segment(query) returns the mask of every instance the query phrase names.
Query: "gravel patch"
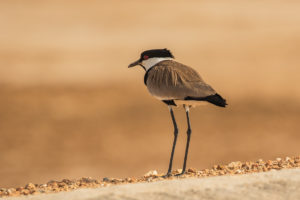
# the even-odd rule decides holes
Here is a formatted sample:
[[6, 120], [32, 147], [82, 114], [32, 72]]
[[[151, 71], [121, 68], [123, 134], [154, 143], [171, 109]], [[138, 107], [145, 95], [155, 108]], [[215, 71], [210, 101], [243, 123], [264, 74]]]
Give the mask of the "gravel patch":
[[29, 183], [23, 187], [13, 188], [0, 188], [0, 197], [5, 197], [26, 195], [26, 196], [30, 195], [69, 191], [76, 189], [85, 188], [97, 188], [106, 187], [114, 185], [119, 185], [123, 184], [130, 185], [129, 183], [144, 183], [168, 180], [176, 180], [180, 179], [180, 182], [186, 178], [197, 178], [228, 175], [246, 174], [258, 172], [266, 172], [271, 170], [275, 171], [283, 169], [298, 168], [300, 167], [300, 156], [295, 157], [287, 157], [284, 159], [278, 158], [275, 160], [262, 161], [261, 159], [255, 162], [239, 162], [241, 161], [232, 162], [226, 165], [215, 165], [210, 169], [197, 170], [192, 168], [188, 169], [186, 173], [182, 176], [178, 177], [174, 176], [182, 171], [180, 169], [173, 171], [173, 175], [169, 177], [164, 177], [164, 174], [160, 174], [155, 170], [151, 171], [147, 173], [142, 177], [138, 178], [127, 178], [123, 179], [111, 178], [106, 177], [100, 180], [94, 179], [89, 177], [87, 178], [82, 178], [78, 180], [74, 180], [64, 179], [60, 181], [56, 181], [52, 180], [45, 184], [37, 184]]
[[89, 188], [81, 189], [65, 192], [14, 197], [7, 198], [7, 200], [52, 200], [56, 199], [71, 200], [157, 200], [200, 200], [241, 200], [239, 199], [248, 200], [296, 200], [300, 199], [300, 169], [286, 169], [281, 171], [273, 170], [268, 172], [248, 174], [236, 176], [222, 176], [203, 178], [189, 178], [173, 180], [166, 180], [149, 183], [143, 183], [119, 185], [103, 188]]

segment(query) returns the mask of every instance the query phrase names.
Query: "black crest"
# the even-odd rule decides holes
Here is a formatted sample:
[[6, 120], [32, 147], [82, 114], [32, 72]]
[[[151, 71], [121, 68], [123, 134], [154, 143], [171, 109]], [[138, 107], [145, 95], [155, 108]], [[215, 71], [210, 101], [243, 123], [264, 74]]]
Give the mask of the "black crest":
[[171, 50], [169, 50], [165, 48], [166, 49], [154, 49], [145, 51], [141, 53], [141, 60], [144, 60], [145, 58], [149, 59], [148, 58], [160, 57], [164, 58], [165, 57], [169, 57], [174, 58], [174, 57], [170, 51]]

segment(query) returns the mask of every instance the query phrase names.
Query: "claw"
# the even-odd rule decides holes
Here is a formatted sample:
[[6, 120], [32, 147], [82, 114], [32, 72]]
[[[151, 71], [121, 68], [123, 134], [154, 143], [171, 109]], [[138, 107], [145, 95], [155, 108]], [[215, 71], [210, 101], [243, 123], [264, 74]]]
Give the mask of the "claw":
[[169, 172], [165, 175], [161, 177], [166, 178], [173, 176], [171, 172]]
[[179, 177], [185, 174], [185, 172], [181, 172], [181, 173], [174, 175], [177, 177]]

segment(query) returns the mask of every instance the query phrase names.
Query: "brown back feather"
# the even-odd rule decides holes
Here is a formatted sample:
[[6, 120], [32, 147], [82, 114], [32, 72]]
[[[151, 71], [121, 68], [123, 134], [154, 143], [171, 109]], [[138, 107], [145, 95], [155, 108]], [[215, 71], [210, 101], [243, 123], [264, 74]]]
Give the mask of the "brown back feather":
[[207, 84], [203, 80], [197, 72], [192, 68], [172, 60], [167, 60], [159, 63], [150, 69], [147, 76], [146, 84], [149, 91], [152, 95], [162, 99], [183, 99], [188, 96], [193, 97], [203, 97], [215, 94], [217, 93]]

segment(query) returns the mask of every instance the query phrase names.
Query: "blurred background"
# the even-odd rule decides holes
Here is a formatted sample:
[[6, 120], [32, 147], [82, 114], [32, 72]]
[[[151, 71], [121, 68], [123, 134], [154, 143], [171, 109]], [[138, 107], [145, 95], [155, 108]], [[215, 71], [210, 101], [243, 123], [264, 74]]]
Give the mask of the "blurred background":
[[[77, 178], [90, 176], [96, 178], [141, 176], [150, 170], [158, 170], [160, 174], [167, 171], [173, 136], [173, 128], [167, 107], [149, 95], [143, 83], [144, 70], [139, 67], [128, 69], [128, 64], [137, 59], [142, 51], [153, 48], [170, 48], [178, 61], [196, 68], [207, 83], [211, 84], [228, 101], [229, 107], [224, 109], [210, 105], [191, 110], [191, 121], [193, 130], [188, 165], [197, 169], [208, 168], [215, 164], [224, 164], [235, 160], [243, 161], [299, 155], [300, 149], [299, 121], [300, 111], [299, 67], [300, 61], [300, 1], [245, 0], [209, 1], [187, 0], [143, 1], [139, 0], [123, 1], [81, 0], [65, 1], [11, 0], [0, 2], [0, 187], [20, 186], [29, 182], [43, 183], [52, 179]], [[180, 132], [178, 144], [175, 152], [174, 169], [182, 168], [186, 136], [186, 121], [183, 109], [178, 107], [175, 112]]]

